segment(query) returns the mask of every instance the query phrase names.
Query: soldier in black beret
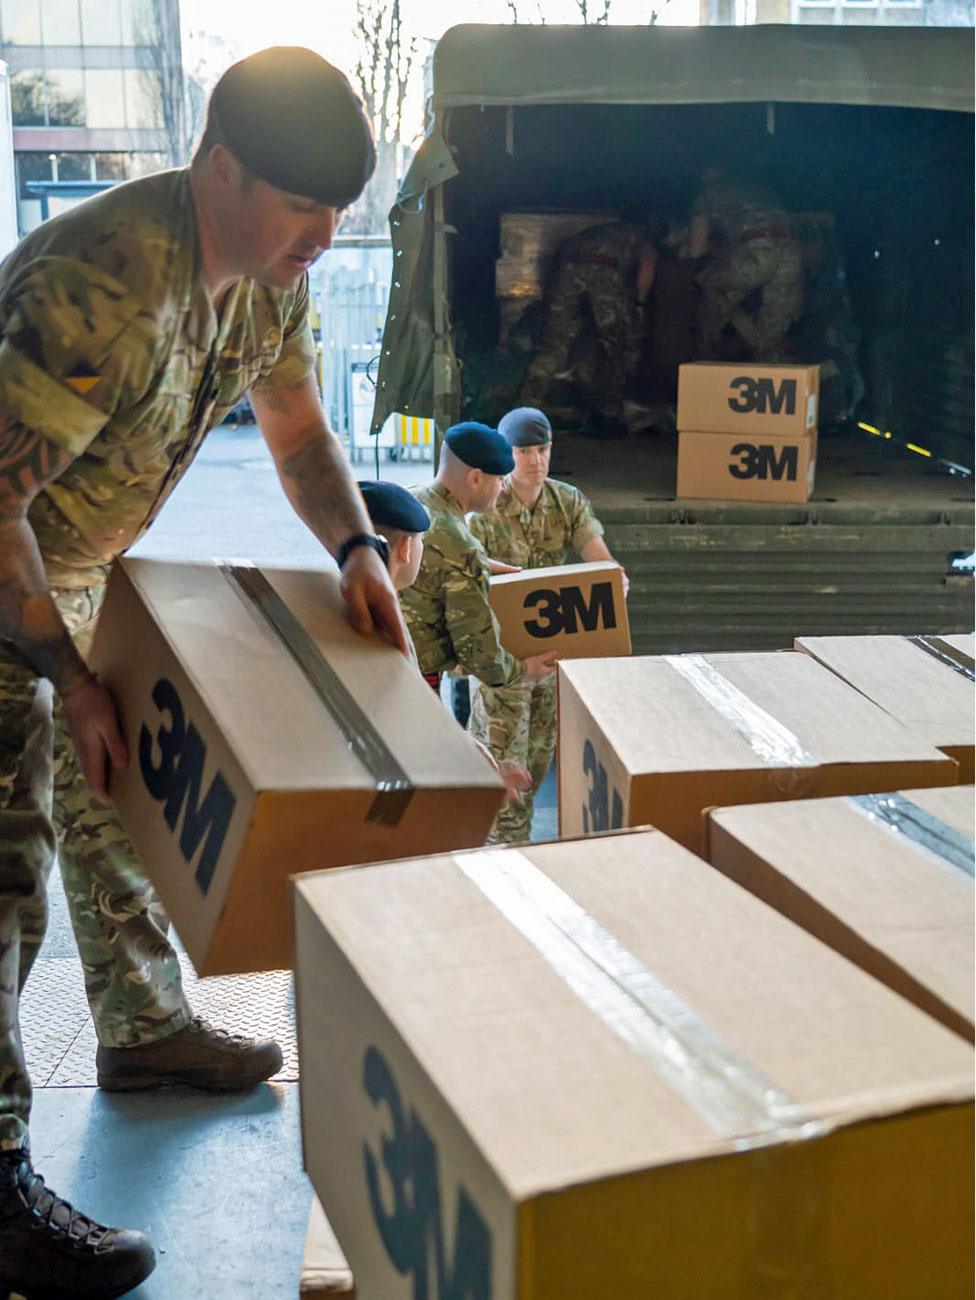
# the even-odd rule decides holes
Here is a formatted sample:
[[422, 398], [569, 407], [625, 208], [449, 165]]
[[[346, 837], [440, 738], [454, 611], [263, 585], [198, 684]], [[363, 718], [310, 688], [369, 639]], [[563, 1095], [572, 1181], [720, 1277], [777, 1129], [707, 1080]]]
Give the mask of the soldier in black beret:
[[416, 579], [423, 558], [424, 544], [423, 537], [431, 523], [430, 515], [417, 498], [404, 488], [396, 484], [379, 481], [359, 481], [359, 486], [374, 530], [387, 544], [389, 549], [387, 564], [393, 586], [398, 592], [411, 586]]

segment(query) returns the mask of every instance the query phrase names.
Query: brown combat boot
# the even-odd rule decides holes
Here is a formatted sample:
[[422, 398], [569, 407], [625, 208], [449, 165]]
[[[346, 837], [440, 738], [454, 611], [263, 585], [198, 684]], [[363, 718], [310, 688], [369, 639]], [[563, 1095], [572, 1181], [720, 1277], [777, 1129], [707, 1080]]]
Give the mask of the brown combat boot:
[[216, 1029], [200, 1018], [196, 1018], [184, 1029], [151, 1043], [128, 1048], [98, 1047], [96, 1061], [99, 1087], [109, 1091], [143, 1090], [166, 1085], [183, 1084], [211, 1091], [230, 1091], [247, 1089], [269, 1078], [282, 1068], [281, 1048], [273, 1040], [258, 1040]]
[[152, 1271], [156, 1263], [152, 1244], [142, 1232], [108, 1228], [77, 1212], [72, 1206], [45, 1187], [43, 1178], [34, 1172], [26, 1150], [0, 1153], [0, 1295], [12, 1290], [34, 1300], [113, 1300], [139, 1285]]

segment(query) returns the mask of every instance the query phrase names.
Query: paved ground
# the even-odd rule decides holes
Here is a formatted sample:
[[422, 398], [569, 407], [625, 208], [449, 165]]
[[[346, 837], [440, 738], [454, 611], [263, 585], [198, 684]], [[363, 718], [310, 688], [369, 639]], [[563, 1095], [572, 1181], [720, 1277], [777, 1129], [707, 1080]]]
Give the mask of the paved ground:
[[[114, 1097], [95, 1088], [95, 1042], [66, 906], [59, 882], [52, 882], [52, 918], [44, 949], [26, 990], [22, 1008], [23, 1031], [36, 1091], [32, 1137], [36, 1165], [53, 1187], [89, 1212], [111, 1222], [150, 1230], [159, 1252], [154, 1277], [132, 1294], [137, 1300], [291, 1300], [298, 1295], [298, 1276], [312, 1190], [301, 1169], [296, 1052], [290, 975], [282, 973], [198, 981], [187, 959], [183, 971], [196, 1011], [237, 1032], [274, 1034], [285, 1047], [285, 1066], [278, 1079], [245, 1097], [214, 1098], [185, 1091]], [[207, 558], [218, 555], [311, 565], [331, 562], [286, 504], [264, 445], [253, 428], [217, 430], [137, 553], [170, 558]], [[537, 839], [556, 835], [555, 784], [551, 774], [541, 797], [535, 829]], [[408, 484], [430, 477], [429, 465], [383, 463], [381, 476]], [[368, 478], [371, 467], [362, 464], [356, 471]]]

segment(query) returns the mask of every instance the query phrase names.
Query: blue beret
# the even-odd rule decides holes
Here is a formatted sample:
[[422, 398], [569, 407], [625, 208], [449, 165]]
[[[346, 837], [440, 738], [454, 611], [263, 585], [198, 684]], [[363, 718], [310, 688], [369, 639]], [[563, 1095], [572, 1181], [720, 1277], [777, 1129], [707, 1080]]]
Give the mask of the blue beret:
[[410, 533], [424, 533], [430, 526], [430, 516], [422, 504], [406, 489], [394, 483], [374, 481], [361, 481], [358, 485], [363, 496], [371, 522], [377, 530], [387, 527]]
[[511, 447], [523, 447], [548, 444], [552, 439], [552, 428], [548, 418], [540, 409], [529, 407], [519, 407], [508, 412], [499, 422], [499, 432], [504, 436]]
[[359, 197], [373, 172], [376, 159], [372, 130], [361, 101], [344, 75], [319, 55], [306, 48], [280, 46], [262, 50], [233, 64], [220, 78], [211, 96], [209, 112], [231, 151], [249, 172], [276, 188], [337, 208], [346, 208]]
[[466, 422], [451, 427], [445, 434], [445, 443], [450, 449], [465, 465], [491, 475], [502, 475], [510, 473], [514, 467], [514, 460], [508, 442], [498, 431], [478, 422]]

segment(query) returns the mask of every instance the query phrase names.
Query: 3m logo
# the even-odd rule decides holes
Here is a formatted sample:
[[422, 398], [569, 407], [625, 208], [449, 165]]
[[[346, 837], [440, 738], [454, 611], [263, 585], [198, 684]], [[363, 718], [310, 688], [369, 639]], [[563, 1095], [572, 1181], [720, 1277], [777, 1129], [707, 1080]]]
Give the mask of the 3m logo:
[[771, 444], [753, 444], [741, 442], [731, 448], [730, 456], [740, 458], [729, 463], [728, 472], [732, 477], [742, 480], [754, 479], [795, 482], [798, 474], [798, 449], [795, 445], [782, 447], [778, 455], [775, 446]]
[[443, 1226], [438, 1149], [415, 1109], [406, 1112], [395, 1076], [379, 1050], [371, 1044], [365, 1051], [363, 1063], [363, 1088], [376, 1107], [385, 1107], [388, 1124], [376, 1153], [367, 1141], [363, 1143], [363, 1158], [368, 1196], [375, 1223], [388, 1256], [397, 1272], [412, 1279], [412, 1300], [492, 1300], [492, 1239], [490, 1229], [463, 1184], [457, 1190], [452, 1260], [448, 1260]]
[[606, 769], [598, 759], [592, 741], [586, 740], [583, 750], [583, 774], [589, 785], [582, 811], [584, 833], [588, 834], [623, 828], [623, 799], [616, 787], [611, 790]]
[[730, 383], [730, 391], [738, 395], [728, 398], [728, 405], [733, 412], [744, 414], [783, 414], [792, 415], [796, 413], [797, 391], [797, 379], [783, 379], [777, 388], [772, 378], [757, 379], [746, 376], [739, 376]]
[[595, 631], [602, 625], [605, 630], [615, 629], [617, 625], [612, 582], [593, 583], [588, 603], [582, 590], [576, 585], [557, 589], [538, 588], [528, 593], [523, 602], [523, 609], [534, 610], [536, 617], [525, 621], [524, 626], [529, 635], [543, 640], [561, 633], [576, 634], [582, 625], [584, 631]]
[[187, 726], [184, 709], [177, 690], [169, 680], [162, 678], [155, 683], [151, 697], [161, 714], [168, 715], [168, 726], [160, 722], [154, 739], [145, 723], [139, 731], [139, 766], [147, 789], [154, 799], [164, 803], [163, 816], [168, 827], [174, 832], [182, 814], [182, 823], [178, 842], [181, 853], [188, 866], [201, 849], [194, 876], [203, 896], [208, 892], [236, 803], [236, 798], [222, 774], [216, 772], [205, 795], [201, 800], [207, 749], [194, 724]]

